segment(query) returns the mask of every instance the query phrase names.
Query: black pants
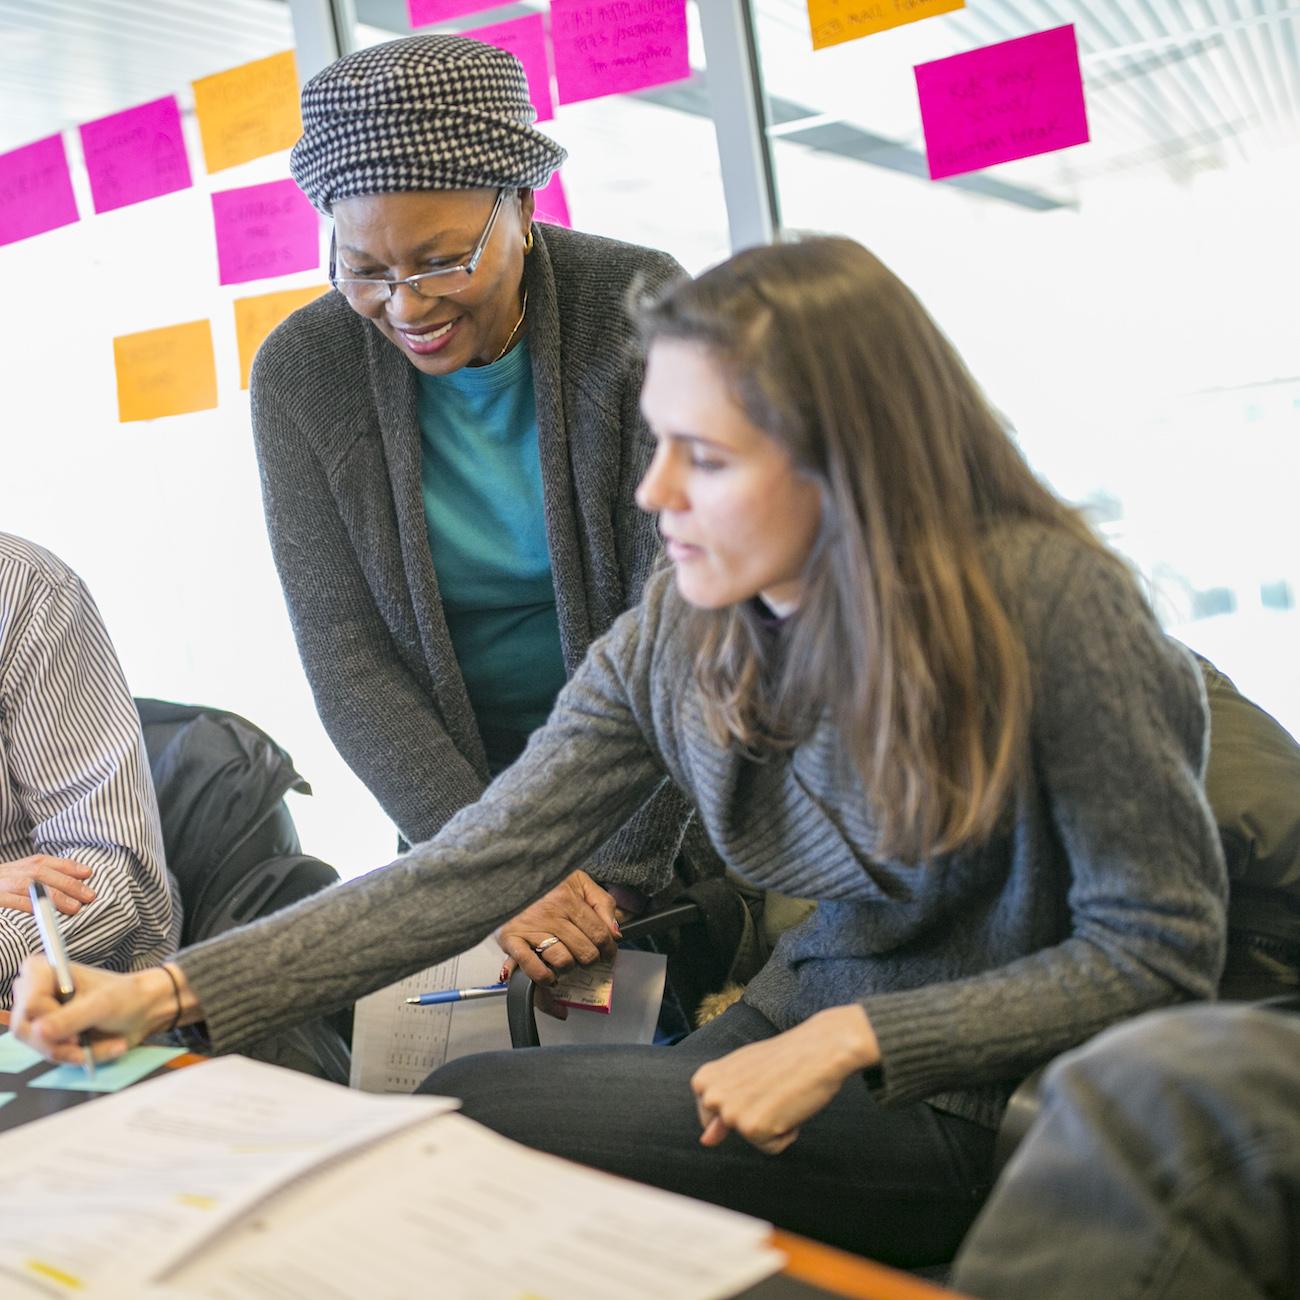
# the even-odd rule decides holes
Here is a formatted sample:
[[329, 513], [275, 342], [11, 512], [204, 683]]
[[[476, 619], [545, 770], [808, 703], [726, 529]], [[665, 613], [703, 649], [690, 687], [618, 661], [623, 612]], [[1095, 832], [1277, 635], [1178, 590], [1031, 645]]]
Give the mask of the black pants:
[[740, 1003], [675, 1047], [554, 1047], [481, 1054], [449, 1063], [427, 1079], [420, 1090], [462, 1098], [466, 1115], [528, 1146], [770, 1220], [777, 1226], [903, 1267], [917, 1267], [949, 1260], [980, 1207], [991, 1179], [993, 1132], [920, 1103], [888, 1110], [877, 1105], [860, 1079], [853, 1076], [826, 1109], [804, 1125], [798, 1139], [779, 1156], [764, 1155], [734, 1133], [718, 1148], [703, 1148], [689, 1077], [703, 1062], [778, 1032], [752, 1008]]

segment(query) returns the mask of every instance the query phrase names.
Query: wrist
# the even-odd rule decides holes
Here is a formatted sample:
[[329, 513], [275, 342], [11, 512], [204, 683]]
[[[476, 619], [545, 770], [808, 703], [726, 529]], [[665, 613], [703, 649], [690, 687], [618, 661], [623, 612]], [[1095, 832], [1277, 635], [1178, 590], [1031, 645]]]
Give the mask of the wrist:
[[870, 1069], [880, 1063], [880, 1052], [878, 1040], [865, 1010], [857, 1004], [848, 1004], [819, 1012], [814, 1018], [829, 1040], [831, 1059], [844, 1076]]
[[135, 978], [144, 1002], [146, 1021], [145, 1037], [202, 1019], [202, 1013], [196, 996], [190, 988], [183, 972], [173, 961], [162, 966], [154, 967], [138, 973]]

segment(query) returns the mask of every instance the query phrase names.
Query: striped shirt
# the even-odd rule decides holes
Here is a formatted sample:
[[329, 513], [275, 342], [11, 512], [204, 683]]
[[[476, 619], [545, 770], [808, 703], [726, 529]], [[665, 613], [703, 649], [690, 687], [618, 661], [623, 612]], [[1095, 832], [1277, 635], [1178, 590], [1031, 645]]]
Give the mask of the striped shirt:
[[[0, 864], [42, 854], [71, 859], [90, 868], [95, 901], [59, 921], [72, 958], [117, 971], [143, 969], [174, 953], [179, 940], [181, 912], [175, 883], [166, 868], [158, 811], [134, 703], [100, 615], [81, 580], [48, 551], [0, 532]], [[0, 1006], [9, 1007], [13, 979], [24, 956], [41, 949], [33, 916], [13, 909], [0, 909]]]

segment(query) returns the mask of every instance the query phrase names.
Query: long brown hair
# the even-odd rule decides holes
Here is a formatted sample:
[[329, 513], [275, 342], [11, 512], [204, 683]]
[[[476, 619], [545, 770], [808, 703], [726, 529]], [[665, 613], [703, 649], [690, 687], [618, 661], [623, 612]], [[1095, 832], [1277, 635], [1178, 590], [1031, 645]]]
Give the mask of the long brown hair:
[[760, 753], [797, 744], [826, 712], [835, 720], [872, 805], [881, 854], [916, 862], [990, 836], [1025, 765], [1030, 699], [1026, 647], [1001, 605], [982, 558], [982, 537], [998, 521], [1037, 520], [1105, 551], [1080, 515], [1039, 483], [953, 348], [912, 293], [868, 251], [848, 239], [818, 238], [745, 251], [693, 281], [681, 283], [642, 312], [647, 345], [659, 337], [699, 343], [715, 356], [747, 418], [787, 448], [797, 469], [821, 488], [823, 520], [805, 571], [799, 610], [787, 623], [779, 657], [751, 604], [692, 613], [696, 676], [715, 738]]

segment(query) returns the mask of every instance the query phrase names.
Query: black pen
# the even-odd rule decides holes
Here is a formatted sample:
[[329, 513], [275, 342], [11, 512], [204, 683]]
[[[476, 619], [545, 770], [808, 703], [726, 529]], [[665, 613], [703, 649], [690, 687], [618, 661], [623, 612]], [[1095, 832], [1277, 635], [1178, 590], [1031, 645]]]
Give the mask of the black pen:
[[[43, 884], [32, 880], [29, 884], [29, 895], [45, 955], [53, 970], [56, 982], [56, 998], [62, 1004], [71, 1000], [75, 993], [70, 964], [57, 919], [55, 908]], [[88, 1079], [93, 1079], [95, 1070], [93, 1052], [83, 1032], [78, 1039], [84, 1050], [83, 1065]]]

